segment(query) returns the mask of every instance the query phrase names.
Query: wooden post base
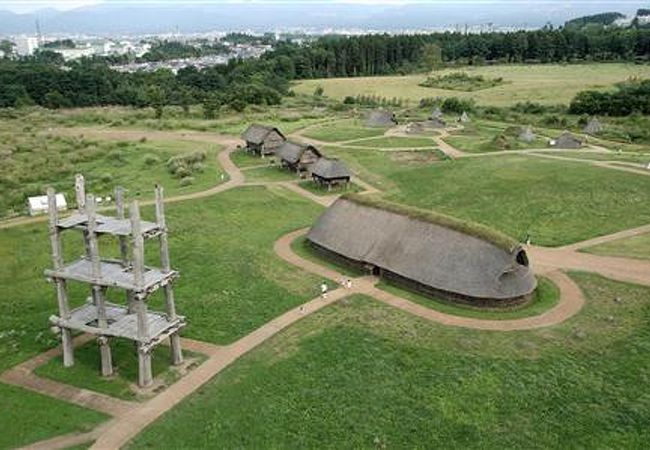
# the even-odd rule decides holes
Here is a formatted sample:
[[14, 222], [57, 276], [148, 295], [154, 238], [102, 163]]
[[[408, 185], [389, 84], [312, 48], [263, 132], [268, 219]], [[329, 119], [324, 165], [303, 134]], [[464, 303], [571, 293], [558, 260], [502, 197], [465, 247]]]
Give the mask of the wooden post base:
[[180, 337], [178, 333], [175, 333], [170, 336], [171, 361], [173, 365], [179, 365], [183, 363], [183, 358], [180, 340]]
[[101, 370], [102, 376], [112, 376], [113, 374], [112, 357], [110, 345], [108, 338], [101, 336], [98, 339], [100, 349], [101, 365]]
[[144, 388], [150, 386], [153, 382], [152, 370], [151, 363], [151, 354], [141, 349], [138, 350], [139, 372], [139, 379], [138, 383], [140, 387]]
[[63, 361], [64, 367], [70, 367], [74, 366], [74, 348], [72, 335], [71, 330], [65, 328], [61, 330]]

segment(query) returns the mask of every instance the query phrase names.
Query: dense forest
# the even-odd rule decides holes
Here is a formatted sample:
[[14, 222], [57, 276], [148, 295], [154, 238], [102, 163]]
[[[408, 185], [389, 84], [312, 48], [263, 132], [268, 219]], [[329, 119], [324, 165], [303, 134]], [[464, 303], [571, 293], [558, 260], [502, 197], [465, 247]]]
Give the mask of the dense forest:
[[[52, 108], [118, 104], [116, 105], [153, 106], [160, 114], [164, 105], [175, 104], [185, 107], [202, 101], [209, 113], [225, 103], [238, 110], [248, 104], [275, 104], [289, 92], [289, 81], [295, 79], [383, 75], [428, 70], [445, 65], [534, 62], [538, 63], [623, 60], [647, 60], [650, 55], [650, 30], [631, 28], [606, 28], [593, 24], [582, 29], [565, 28], [502, 33], [465, 34], [459, 33], [440, 33], [416, 35], [368, 35], [348, 38], [327, 36], [305, 45], [281, 43], [257, 60], [233, 61], [226, 65], [199, 70], [190, 67], [175, 74], [165, 70], [152, 73], [121, 73], [110, 70], [107, 60], [89, 59], [64, 64], [59, 55], [46, 51], [26, 60], [0, 60], [0, 107], [6, 107], [36, 104]], [[156, 52], [178, 55], [187, 51], [183, 46], [164, 43], [155, 48]], [[241, 35], [232, 35], [233, 40], [243, 40]]]
[[587, 90], [579, 93], [572, 101], [569, 110], [571, 113], [580, 114], [618, 116], [626, 116], [635, 113], [650, 114], [650, 80], [638, 81], [634, 80], [617, 85], [617, 90], [611, 92], [603, 92]]

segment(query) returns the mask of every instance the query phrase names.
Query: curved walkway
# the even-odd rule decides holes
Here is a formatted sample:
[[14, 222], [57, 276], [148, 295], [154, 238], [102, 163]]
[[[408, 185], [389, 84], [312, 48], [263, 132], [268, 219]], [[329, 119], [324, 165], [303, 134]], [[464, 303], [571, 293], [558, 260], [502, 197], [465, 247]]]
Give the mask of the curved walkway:
[[[579, 287], [566, 275], [558, 270], [553, 270], [545, 274], [560, 288], [561, 297], [559, 302], [556, 306], [540, 315], [518, 319], [508, 320], [488, 320], [464, 317], [443, 313], [415, 303], [375, 287], [378, 279], [374, 277], [361, 277], [353, 279], [352, 288], [347, 292], [365, 294], [385, 303], [425, 319], [445, 325], [484, 330], [504, 331], [525, 330], [551, 326], [560, 323], [576, 314], [583, 306], [585, 299]], [[286, 261], [300, 268], [321, 276], [334, 280], [339, 280], [347, 278], [337, 271], [301, 257], [293, 252], [291, 244], [295, 239], [305, 234], [308, 229], [300, 229], [284, 236], [275, 242], [274, 249], [277, 255]]]

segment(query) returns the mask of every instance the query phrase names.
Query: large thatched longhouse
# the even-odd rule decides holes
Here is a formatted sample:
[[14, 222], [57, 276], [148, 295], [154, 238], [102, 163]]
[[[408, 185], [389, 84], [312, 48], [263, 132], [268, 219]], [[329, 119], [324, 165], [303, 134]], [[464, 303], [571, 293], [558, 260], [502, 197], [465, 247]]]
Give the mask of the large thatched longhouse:
[[336, 201], [317, 221], [308, 234], [308, 241], [319, 251], [338, 260], [367, 270], [407, 287], [433, 296], [480, 306], [502, 306], [521, 303], [528, 299], [536, 287], [536, 280], [531, 269], [524, 249], [515, 241], [506, 236], [479, 225], [471, 224], [446, 216], [357, 195], [347, 195]]

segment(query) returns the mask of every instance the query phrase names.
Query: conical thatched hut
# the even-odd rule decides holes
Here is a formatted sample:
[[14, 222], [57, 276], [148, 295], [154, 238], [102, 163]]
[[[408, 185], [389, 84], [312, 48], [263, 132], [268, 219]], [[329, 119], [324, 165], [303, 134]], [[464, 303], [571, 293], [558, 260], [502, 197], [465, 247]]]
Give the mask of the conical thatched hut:
[[535, 141], [536, 137], [530, 125], [529, 125], [522, 129], [520, 134], [518, 135], [518, 139], [523, 142], [530, 143], [534, 141]]
[[436, 107], [432, 112], [430, 118], [431, 119], [441, 119], [443, 116], [443, 114], [440, 108], [438, 107]]
[[445, 128], [446, 124], [446, 122], [441, 118], [432, 118], [422, 122], [422, 125], [426, 128], [434, 129], [438, 129]]
[[590, 119], [586, 126], [583, 128], [583, 132], [590, 135], [595, 135], [601, 132], [602, 132], [603, 128], [600, 122], [596, 117]]
[[583, 141], [568, 131], [564, 131], [559, 137], [551, 141], [550, 145], [555, 148], [568, 149], [577, 149], [581, 147], [583, 143]]
[[461, 123], [466, 123], [470, 122], [470, 119], [468, 115], [464, 110], [463, 112], [459, 118], [458, 121]]
[[360, 267], [412, 289], [438, 297], [484, 306], [501, 306], [525, 301], [536, 288], [536, 280], [528, 263], [526, 252], [516, 241], [482, 226], [470, 224], [450, 217], [358, 195], [346, 195], [338, 200], [323, 213], [311, 229], [307, 238], [314, 248], [333, 258]]
[[398, 124], [398, 122], [393, 112], [385, 110], [375, 110], [370, 113], [368, 117], [366, 122], [366, 126], [373, 127], [391, 127]]

